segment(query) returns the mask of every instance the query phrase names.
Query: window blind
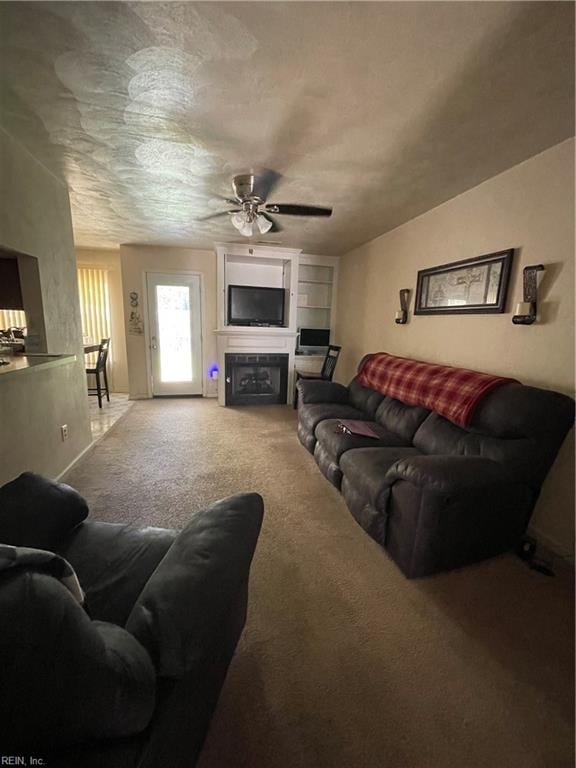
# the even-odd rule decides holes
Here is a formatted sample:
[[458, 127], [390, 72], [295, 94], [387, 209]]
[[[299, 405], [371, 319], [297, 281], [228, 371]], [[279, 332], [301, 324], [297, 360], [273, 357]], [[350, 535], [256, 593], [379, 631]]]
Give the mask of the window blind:
[[0, 310], [0, 330], [6, 330], [12, 327], [26, 327], [27, 322], [26, 319], [25, 312], [21, 310]]
[[110, 311], [108, 280], [108, 270], [97, 268], [78, 267], [78, 279], [82, 329], [85, 343], [98, 343], [104, 338], [110, 338], [111, 334]]

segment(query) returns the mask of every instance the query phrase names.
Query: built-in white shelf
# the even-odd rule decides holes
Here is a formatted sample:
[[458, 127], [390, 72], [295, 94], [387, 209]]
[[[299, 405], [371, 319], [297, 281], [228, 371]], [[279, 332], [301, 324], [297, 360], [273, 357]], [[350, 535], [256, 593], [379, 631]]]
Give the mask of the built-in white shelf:
[[338, 267], [338, 258], [305, 254], [300, 254], [298, 276], [297, 319], [297, 328], [306, 328], [329, 329], [334, 326]]

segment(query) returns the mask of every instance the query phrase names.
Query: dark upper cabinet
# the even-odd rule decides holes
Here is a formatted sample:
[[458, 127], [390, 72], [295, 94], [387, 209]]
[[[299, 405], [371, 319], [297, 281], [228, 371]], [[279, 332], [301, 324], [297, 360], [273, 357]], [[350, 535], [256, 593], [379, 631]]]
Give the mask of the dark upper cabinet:
[[18, 266], [18, 262], [16, 258], [8, 258], [0, 257], [0, 309], [7, 310], [24, 310], [22, 295]]

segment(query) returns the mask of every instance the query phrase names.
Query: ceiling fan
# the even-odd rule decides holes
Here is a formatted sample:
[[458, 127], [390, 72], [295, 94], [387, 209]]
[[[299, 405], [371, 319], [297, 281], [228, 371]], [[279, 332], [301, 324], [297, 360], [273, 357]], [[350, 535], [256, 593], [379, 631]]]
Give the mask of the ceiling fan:
[[258, 175], [252, 174], [243, 174], [235, 176], [232, 181], [233, 198], [222, 198], [236, 208], [215, 213], [199, 220], [203, 221], [223, 216], [230, 216], [231, 223], [243, 236], [252, 237], [255, 224], [261, 234], [269, 232], [280, 232], [282, 228], [279, 223], [269, 214], [314, 217], [328, 217], [332, 215], [332, 208], [304, 205], [267, 203], [266, 200], [280, 179], [281, 175], [273, 171], [268, 170]]

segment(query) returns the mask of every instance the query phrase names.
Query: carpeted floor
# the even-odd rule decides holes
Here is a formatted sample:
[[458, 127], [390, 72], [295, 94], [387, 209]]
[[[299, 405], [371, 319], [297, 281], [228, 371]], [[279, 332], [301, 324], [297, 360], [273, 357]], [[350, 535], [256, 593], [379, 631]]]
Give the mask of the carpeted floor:
[[138, 402], [65, 479], [87, 497], [94, 517], [104, 520], [181, 527], [196, 510], [221, 497], [240, 491], [258, 491], [265, 497], [266, 517], [253, 567], [248, 623], [225, 684], [201, 761], [201, 768], [564, 768], [573, 765], [573, 621], [570, 573], [548, 578], [526, 568], [517, 558], [506, 556], [456, 572], [418, 581], [407, 581], [375, 543], [355, 524], [338, 492], [321, 476], [312, 458], [296, 440], [294, 411], [286, 407], [222, 409], [214, 401], [183, 399]]

